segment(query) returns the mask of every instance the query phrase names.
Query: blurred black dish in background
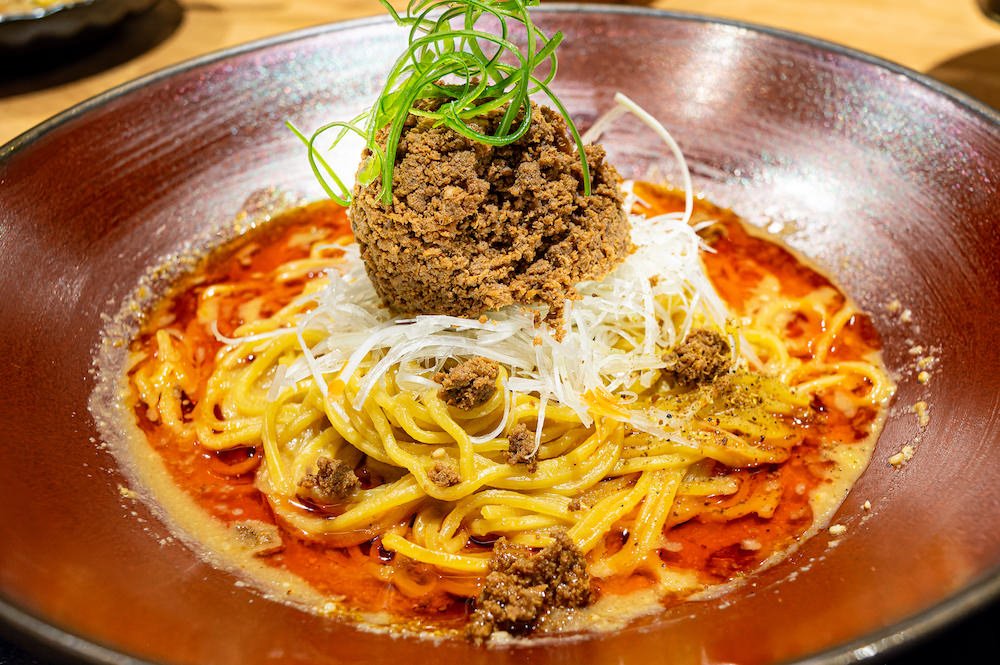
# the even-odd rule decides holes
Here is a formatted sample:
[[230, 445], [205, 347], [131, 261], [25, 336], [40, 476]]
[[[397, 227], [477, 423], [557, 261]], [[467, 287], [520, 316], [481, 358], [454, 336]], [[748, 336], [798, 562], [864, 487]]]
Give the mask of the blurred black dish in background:
[[13, 48], [25, 46], [37, 39], [45, 37], [65, 38], [71, 37], [87, 27], [105, 27], [115, 24], [128, 14], [145, 10], [152, 6], [156, 0], [86, 0], [74, 2], [61, 3], [54, 4], [49, 7], [22, 14], [0, 14], [0, 46]]
[[979, 5], [984, 13], [990, 18], [994, 20], [1000, 21], [1000, 0], [978, 0]]
[[[156, 47], [177, 30], [183, 19], [183, 10], [176, 0], [93, 0], [93, 2], [70, 6], [38, 18], [23, 21], [0, 19], [0, 99], [57, 86], [90, 76], [124, 63]], [[93, 9], [106, 5], [123, 11], [108, 23], [90, 22], [85, 17], [73, 18], [75, 29], [63, 34], [44, 28], [27, 27], [26, 23], [53, 20], [64, 12], [67, 19], [76, 7]], [[32, 30], [31, 40], [23, 42], [5, 39], [8, 34], [15, 34], [20, 30]]]

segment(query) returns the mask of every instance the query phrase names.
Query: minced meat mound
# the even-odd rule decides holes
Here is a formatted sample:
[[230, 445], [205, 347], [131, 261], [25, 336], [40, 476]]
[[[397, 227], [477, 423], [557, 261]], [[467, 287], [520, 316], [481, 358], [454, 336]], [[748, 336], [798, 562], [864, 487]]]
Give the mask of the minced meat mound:
[[731, 350], [726, 338], [719, 333], [708, 329], [699, 329], [692, 332], [679, 344], [663, 357], [666, 364], [665, 372], [679, 384], [685, 387], [694, 387], [698, 385], [711, 382], [729, 370], [731, 363]]
[[428, 479], [437, 486], [447, 488], [461, 483], [461, 477], [458, 471], [452, 463], [441, 461], [436, 461], [428, 473]]
[[442, 385], [439, 395], [447, 404], [465, 410], [477, 407], [489, 400], [497, 390], [496, 383], [499, 372], [499, 365], [495, 361], [480, 357], [475, 357], [456, 366], [447, 372], [438, 372], [434, 377], [434, 381]]
[[534, 441], [534, 434], [528, 430], [524, 423], [519, 423], [511, 432], [508, 437], [509, 449], [508, 447], [507, 461], [510, 465], [524, 463], [528, 465], [528, 471], [533, 473], [537, 470], [538, 464]]
[[[560, 321], [564, 299], [579, 297], [574, 284], [603, 277], [633, 250], [616, 171], [607, 163], [601, 146], [585, 147], [592, 180], [592, 194], [584, 197], [581, 163], [562, 116], [549, 108], [532, 105], [532, 122], [525, 136], [509, 146], [495, 147], [468, 139], [430, 119], [409, 115], [398, 145], [392, 183], [392, 204], [387, 207], [380, 202], [381, 177], [355, 189], [351, 212], [352, 226], [370, 279], [382, 299], [400, 314], [444, 314], [471, 318], [510, 304], [549, 305], [549, 321]], [[468, 121], [475, 130], [495, 133], [504, 107]], [[417, 105], [434, 109], [440, 101], [422, 100]], [[387, 127], [375, 137], [383, 146], [389, 131]]]
[[299, 487], [306, 495], [323, 502], [332, 502], [346, 498], [359, 486], [360, 481], [352, 468], [340, 460], [323, 457], [319, 457], [316, 462], [316, 473], [306, 474], [299, 482]]
[[540, 621], [551, 608], [577, 608], [589, 605], [593, 595], [584, 555], [563, 530], [552, 532], [554, 542], [532, 556], [528, 549], [511, 543], [502, 537], [494, 543], [493, 556], [485, 585], [476, 601], [476, 606], [466, 630], [468, 637], [478, 642], [488, 639], [495, 631], [506, 631], [514, 635], [526, 635], [533, 631]]

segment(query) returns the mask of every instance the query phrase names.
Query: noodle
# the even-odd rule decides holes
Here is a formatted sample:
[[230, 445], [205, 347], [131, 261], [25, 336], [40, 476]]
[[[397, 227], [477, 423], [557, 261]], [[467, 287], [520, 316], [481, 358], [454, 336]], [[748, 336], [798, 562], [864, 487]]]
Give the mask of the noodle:
[[[872, 434], [894, 389], [878, 357], [878, 338], [846, 348], [865, 316], [828, 282], [802, 267], [797, 283], [742, 260], [717, 243], [716, 254], [679, 251], [681, 271], [692, 261], [697, 273], [670, 285], [672, 267], [639, 255], [627, 261], [621, 282], [581, 290], [585, 299], [567, 307], [568, 336], [559, 342], [518, 309], [475, 321], [436, 317], [395, 320], [373, 303], [341, 216], [337, 224], [286, 234], [280, 243], [294, 255], [267, 266], [252, 264], [253, 242], [212, 275], [210, 270], [163, 302], [134, 346], [129, 381], [143, 429], [178, 448], [211, 451], [237, 461], [223, 466], [231, 477], [251, 476], [289, 542], [294, 539], [342, 549], [363, 575], [383, 581], [407, 598], [474, 597], [490, 569], [490, 544], [500, 537], [534, 549], [550, 544], [552, 529], [563, 529], [587, 559], [589, 573], [609, 592], [637, 575], [659, 584], [663, 594], [682, 592], [677, 575], [693, 566], [670, 565], [673, 538], [692, 525], [775, 518], [787, 501], [781, 474], [813, 443], [819, 411], [863, 414], [852, 419], [854, 438], [829, 425], [826, 444], [848, 444]], [[731, 372], [692, 388], [673, 379], [661, 359], [675, 344], [700, 328], [717, 331], [732, 343]], [[444, 401], [434, 375], [476, 355], [499, 361], [494, 392], [486, 401], [466, 411]], [[353, 470], [362, 484], [343, 496], [318, 498], [302, 489], [321, 462]], [[638, 182], [634, 191], [652, 207], [652, 223], [633, 220], [639, 234], [685, 233], [686, 220], [663, 228], [663, 212], [677, 197]], [[536, 466], [510, 462], [507, 439], [521, 424], [532, 437]], [[728, 238], [758, 244], [734, 222], [723, 226]], [[791, 539], [769, 543], [759, 558], [789, 548]], [[809, 528], [808, 519], [795, 525], [796, 536]], [[435, 482], [444, 471], [456, 482]], [[628, 305], [612, 311], [613, 297]], [[766, 481], [756, 470], [778, 474]]]

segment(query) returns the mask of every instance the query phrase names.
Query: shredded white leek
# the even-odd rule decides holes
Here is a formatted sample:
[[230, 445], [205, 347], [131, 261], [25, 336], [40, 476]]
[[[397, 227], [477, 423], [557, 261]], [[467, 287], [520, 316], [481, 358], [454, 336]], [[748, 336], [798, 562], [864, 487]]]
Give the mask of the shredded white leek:
[[[664, 139], [683, 170], [686, 197], [685, 212], [650, 217], [630, 214], [631, 236], [638, 249], [604, 279], [577, 284], [581, 299], [565, 302], [562, 339], [544, 323], [537, 326], [535, 313], [517, 304], [488, 314], [485, 321], [440, 315], [423, 315], [407, 318], [393, 317], [381, 301], [367, 275], [356, 245], [346, 247], [342, 267], [328, 273], [328, 283], [321, 291], [302, 298], [316, 305], [300, 317], [294, 327], [234, 339], [216, 335], [228, 344], [294, 333], [303, 354], [273, 377], [268, 395], [273, 398], [302, 380], [313, 379], [325, 396], [328, 384], [336, 378], [346, 383], [360, 371], [362, 379], [352, 406], [360, 410], [375, 386], [394, 368], [399, 387], [419, 391], [435, 385], [430, 377], [448, 360], [480, 356], [494, 360], [508, 367], [505, 413], [509, 411], [513, 393], [536, 395], [541, 400], [540, 419], [549, 400], [572, 409], [587, 427], [594, 421], [588, 409], [588, 395], [613, 394], [623, 407], [635, 400], [630, 388], [637, 380], [646, 386], [665, 365], [662, 355], [686, 336], [697, 318], [723, 330], [728, 312], [705, 273], [699, 258], [701, 240], [689, 223], [693, 204], [690, 175], [681, 151], [664, 127], [621, 93], [615, 97], [619, 106], [598, 121], [587, 136], [593, 139], [622, 113], [632, 112]], [[632, 427], [672, 439], [667, 416], [649, 408], [625, 411]], [[626, 182], [626, 211], [638, 201]], [[504, 423], [484, 438], [498, 436]], [[305, 339], [321, 340], [310, 345]]]

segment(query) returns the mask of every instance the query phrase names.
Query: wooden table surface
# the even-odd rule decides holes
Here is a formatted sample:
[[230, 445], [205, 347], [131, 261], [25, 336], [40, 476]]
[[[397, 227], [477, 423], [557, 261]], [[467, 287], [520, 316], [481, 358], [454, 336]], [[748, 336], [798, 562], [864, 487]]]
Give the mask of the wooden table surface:
[[[38, 51], [26, 54], [0, 51], [0, 145], [64, 109], [123, 82], [189, 58], [251, 40], [322, 23], [380, 13], [378, 0], [159, 0], [153, 9], [66, 52]], [[989, 21], [979, 10], [976, 0], [655, 0], [651, 6], [750, 21], [816, 36], [866, 51], [939, 78], [1000, 109], [1000, 24]]]
[[[332, 21], [375, 14], [382, 10], [376, 0], [160, 0], [148, 13], [128, 18], [122, 25], [84, 43], [52, 53], [41, 50], [25, 54], [0, 50], [0, 145], [64, 109], [126, 81], [195, 56], [267, 36]], [[866, 51], [938, 78], [1000, 109], [1000, 23], [992, 23], [979, 12], [976, 0], [654, 0], [655, 7], [749, 21], [803, 33]], [[955, 643], [968, 646], [973, 654], [977, 647], [997, 648], [996, 620], [1000, 615], [1000, 604], [954, 628], [945, 636], [920, 647], [926, 659], [910, 660], [911, 652], [891, 662], [948, 662]], [[42, 663], [0, 639], [0, 665], [38, 665]]]

